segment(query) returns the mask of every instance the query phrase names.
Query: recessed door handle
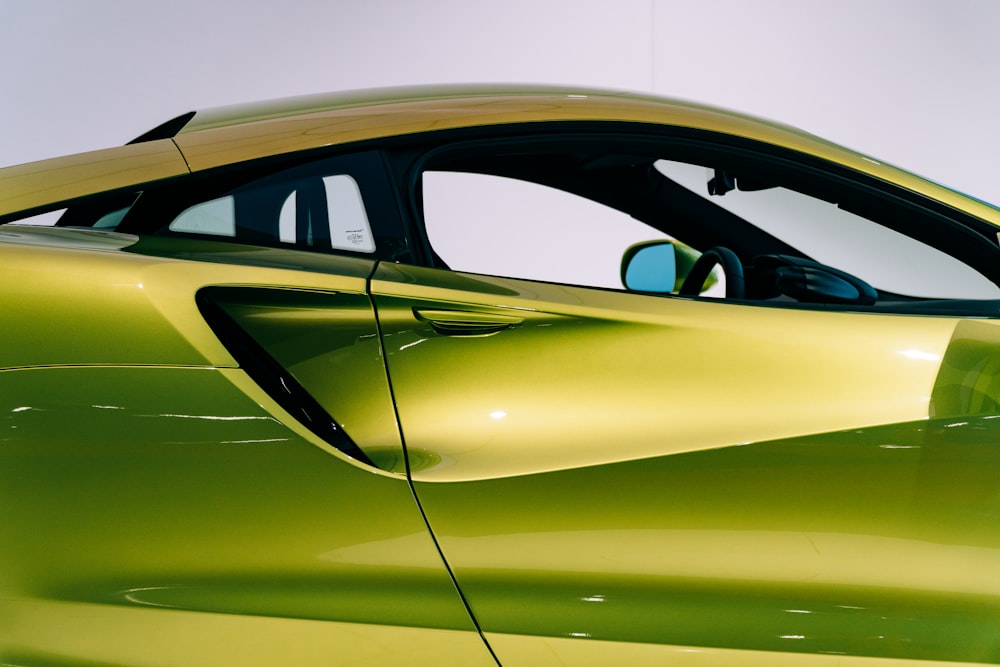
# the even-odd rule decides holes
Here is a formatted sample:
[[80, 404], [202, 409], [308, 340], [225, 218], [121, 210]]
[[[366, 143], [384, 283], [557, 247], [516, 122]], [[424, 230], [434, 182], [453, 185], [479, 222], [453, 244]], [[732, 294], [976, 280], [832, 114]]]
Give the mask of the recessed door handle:
[[492, 334], [523, 322], [523, 318], [511, 316], [480, 312], [437, 309], [413, 309], [414, 315], [420, 320], [429, 323], [434, 330], [442, 335], [459, 336], [471, 336]]

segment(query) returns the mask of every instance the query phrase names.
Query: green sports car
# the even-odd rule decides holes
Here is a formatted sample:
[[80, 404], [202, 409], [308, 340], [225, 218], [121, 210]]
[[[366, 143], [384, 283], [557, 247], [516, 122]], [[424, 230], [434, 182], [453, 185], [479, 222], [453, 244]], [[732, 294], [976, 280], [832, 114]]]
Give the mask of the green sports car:
[[855, 667], [1000, 662], [1000, 210], [794, 129], [692, 104], [615, 92], [457, 87], [345, 93], [185, 114], [120, 147], [0, 170], [0, 665], [621, 665]]

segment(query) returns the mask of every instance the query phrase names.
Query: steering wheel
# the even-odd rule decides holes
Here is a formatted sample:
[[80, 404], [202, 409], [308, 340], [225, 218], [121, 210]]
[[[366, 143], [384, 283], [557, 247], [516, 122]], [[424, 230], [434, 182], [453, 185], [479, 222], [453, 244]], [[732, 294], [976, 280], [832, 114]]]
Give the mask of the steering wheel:
[[726, 283], [725, 298], [739, 299], [744, 297], [745, 291], [745, 282], [742, 262], [734, 252], [722, 246], [716, 246], [707, 250], [699, 257], [686, 276], [678, 293], [685, 296], [698, 296], [703, 285], [713, 268], [717, 265], [721, 266], [725, 275]]

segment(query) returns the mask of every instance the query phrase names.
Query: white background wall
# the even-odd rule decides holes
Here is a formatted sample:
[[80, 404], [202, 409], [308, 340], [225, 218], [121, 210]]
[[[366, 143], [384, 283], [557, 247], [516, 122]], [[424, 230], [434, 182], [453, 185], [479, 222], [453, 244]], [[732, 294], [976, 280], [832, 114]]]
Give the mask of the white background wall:
[[0, 166], [123, 143], [169, 117], [195, 108], [312, 92], [401, 84], [448, 82], [538, 82], [632, 89], [708, 102], [793, 124], [992, 201], [1000, 202], [998, 107], [1000, 84], [996, 42], [1000, 27], [1000, 2], [991, 0], [117, 0], [0, 0]]

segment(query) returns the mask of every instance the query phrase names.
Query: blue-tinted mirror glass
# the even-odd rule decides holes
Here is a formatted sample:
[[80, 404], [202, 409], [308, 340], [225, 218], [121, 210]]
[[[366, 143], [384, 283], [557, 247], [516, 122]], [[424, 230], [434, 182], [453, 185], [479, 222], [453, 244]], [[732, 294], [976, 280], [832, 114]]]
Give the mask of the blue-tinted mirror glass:
[[639, 249], [632, 258], [626, 269], [625, 276], [625, 286], [630, 290], [667, 293], [673, 291], [676, 279], [675, 248], [669, 241], [661, 244], [651, 245]]

